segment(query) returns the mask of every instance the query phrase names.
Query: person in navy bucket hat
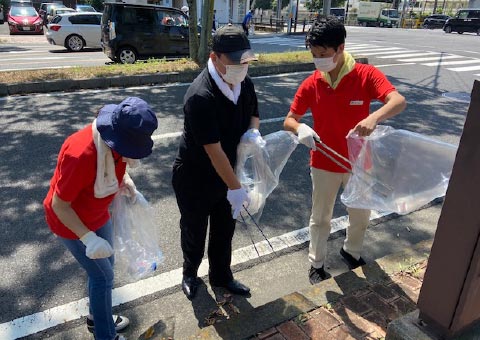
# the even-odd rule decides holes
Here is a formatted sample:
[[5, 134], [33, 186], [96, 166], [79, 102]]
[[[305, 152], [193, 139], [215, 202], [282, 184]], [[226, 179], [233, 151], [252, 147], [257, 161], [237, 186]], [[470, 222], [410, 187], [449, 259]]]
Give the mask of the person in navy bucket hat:
[[129, 326], [129, 318], [112, 314], [112, 292], [114, 272], [113, 226], [109, 211], [110, 205], [117, 193], [130, 197], [130, 201], [133, 205], [137, 196], [135, 185], [127, 172], [127, 166], [132, 167], [138, 165], [138, 160], [146, 157], [152, 153], [153, 141], [151, 137], [158, 126], [157, 118], [151, 107], [142, 99], [135, 97], [128, 97], [119, 104], [109, 104], [102, 107], [93, 122], [67, 137], [60, 150], [55, 170], [50, 183], [50, 187], [43, 203], [46, 221], [51, 231], [56, 235], [56, 239], [64, 245], [87, 273], [88, 279], [89, 314], [86, 320], [87, 329], [94, 334], [95, 340], [125, 340], [124, 336], [117, 333]]
[[151, 136], [158, 126], [157, 119], [150, 106], [143, 100], [137, 97], [128, 97], [117, 105], [112, 104], [106, 105], [100, 110], [96, 122], [98, 130], [102, 138], [107, 145], [124, 157], [135, 159], [140, 159], [150, 155], [152, 151], [153, 143]]

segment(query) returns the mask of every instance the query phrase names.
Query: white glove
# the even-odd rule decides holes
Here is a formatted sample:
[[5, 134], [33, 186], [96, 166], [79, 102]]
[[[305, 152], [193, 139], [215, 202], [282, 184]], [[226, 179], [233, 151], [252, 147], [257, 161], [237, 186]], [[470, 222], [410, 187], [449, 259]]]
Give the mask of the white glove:
[[110, 244], [104, 239], [96, 235], [93, 231], [89, 231], [83, 237], [79, 238], [86, 247], [86, 256], [92, 259], [96, 259], [107, 258], [113, 255], [114, 251]]
[[126, 174], [125, 172], [121, 186], [120, 185], [121, 194], [130, 198], [130, 201], [133, 205], [136, 201], [136, 187], [133, 181], [127, 172]]
[[247, 191], [243, 188], [238, 188], [240, 189], [229, 190], [231, 189], [228, 190], [227, 195], [227, 199], [230, 203], [232, 207], [233, 211], [232, 215], [234, 219], [238, 219], [237, 218], [245, 202], [247, 203], [247, 206], [250, 202], [250, 198], [248, 195]]
[[320, 139], [317, 133], [311, 128], [307, 125], [303, 123], [298, 126], [297, 131], [299, 142], [305, 145], [309, 148], [315, 150], [316, 148], [315, 142], [314, 138]]
[[258, 129], [252, 128], [248, 130], [242, 135], [240, 142], [245, 143], [253, 143], [258, 145], [262, 147], [266, 145], [265, 141], [262, 137]]

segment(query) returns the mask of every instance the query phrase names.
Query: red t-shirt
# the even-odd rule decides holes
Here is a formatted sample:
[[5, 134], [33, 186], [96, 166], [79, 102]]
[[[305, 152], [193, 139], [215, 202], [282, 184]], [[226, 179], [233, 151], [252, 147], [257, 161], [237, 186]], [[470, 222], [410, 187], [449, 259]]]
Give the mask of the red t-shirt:
[[[370, 101], [376, 99], [384, 102], [385, 98], [390, 92], [395, 91], [395, 87], [387, 80], [386, 76], [372, 65], [356, 63], [352, 71], [343, 77], [335, 89], [331, 87], [317, 69], [313, 74], [303, 81], [296, 94], [290, 109], [293, 114], [304, 115], [307, 110], [311, 109], [313, 120], [313, 128], [325, 144], [348, 159], [348, 152], [346, 136], [351, 129], [355, 127], [357, 123], [369, 115]], [[342, 173], [347, 172], [331, 160], [318, 151], [311, 151], [311, 160], [310, 165], [315, 168]]]
[[[58, 158], [57, 165], [50, 183], [50, 189], [43, 203], [46, 216], [46, 221], [53, 233], [64, 238], [71, 239], [78, 239], [78, 237], [59, 220], [52, 208], [52, 202], [54, 191], [60, 199], [71, 203], [72, 208], [76, 212], [80, 219], [90, 230], [95, 231], [105, 224], [110, 217], [108, 208], [115, 195], [111, 195], [104, 198], [94, 198], [94, 185], [96, 177], [97, 152], [93, 140], [92, 126], [88, 125], [87, 127], [73, 134], [67, 138], [61, 148]], [[126, 163], [122, 161], [122, 157], [117, 153], [112, 150], [114, 159], [116, 164], [115, 168], [117, 179], [121, 184], [126, 168]]]

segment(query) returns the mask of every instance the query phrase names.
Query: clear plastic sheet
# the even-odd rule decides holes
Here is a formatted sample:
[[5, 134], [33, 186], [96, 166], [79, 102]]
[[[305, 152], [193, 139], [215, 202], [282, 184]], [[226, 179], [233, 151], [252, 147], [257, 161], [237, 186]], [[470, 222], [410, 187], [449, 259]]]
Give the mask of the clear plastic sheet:
[[247, 191], [251, 201], [248, 207], [249, 212], [257, 222], [260, 218], [267, 198], [278, 185], [280, 175], [288, 159], [298, 144], [298, 139], [293, 133], [285, 131], [278, 131], [262, 137], [265, 142], [260, 139], [252, 140], [242, 140], [237, 147], [237, 160], [235, 172], [242, 185]]
[[375, 210], [388, 213], [407, 214], [417, 209], [438, 197], [445, 195], [456, 154], [457, 146], [435, 140], [419, 134], [404, 130], [396, 130], [388, 126], [378, 126], [370, 136], [362, 138], [355, 134], [351, 135], [348, 139], [349, 158], [353, 165], [352, 167], [353, 173], [341, 196], [342, 201], [347, 207]]
[[136, 191], [136, 198], [135, 203], [131, 203], [131, 199], [120, 192], [115, 197], [112, 203], [112, 218], [114, 229], [114, 240], [115, 262], [116, 267], [122, 274], [127, 276], [132, 281], [136, 281], [145, 277], [154, 272], [163, 260], [162, 252], [157, 242], [156, 223], [153, 209], [140, 192]]

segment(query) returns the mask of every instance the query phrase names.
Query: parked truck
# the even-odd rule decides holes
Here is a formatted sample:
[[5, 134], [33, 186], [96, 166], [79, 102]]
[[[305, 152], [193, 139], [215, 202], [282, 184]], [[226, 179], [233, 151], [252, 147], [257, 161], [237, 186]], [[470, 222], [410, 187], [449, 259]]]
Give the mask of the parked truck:
[[359, 1], [358, 3], [357, 20], [358, 24], [364, 26], [396, 27], [398, 27], [399, 21], [399, 14], [397, 9], [390, 8], [392, 4], [391, 3]]

